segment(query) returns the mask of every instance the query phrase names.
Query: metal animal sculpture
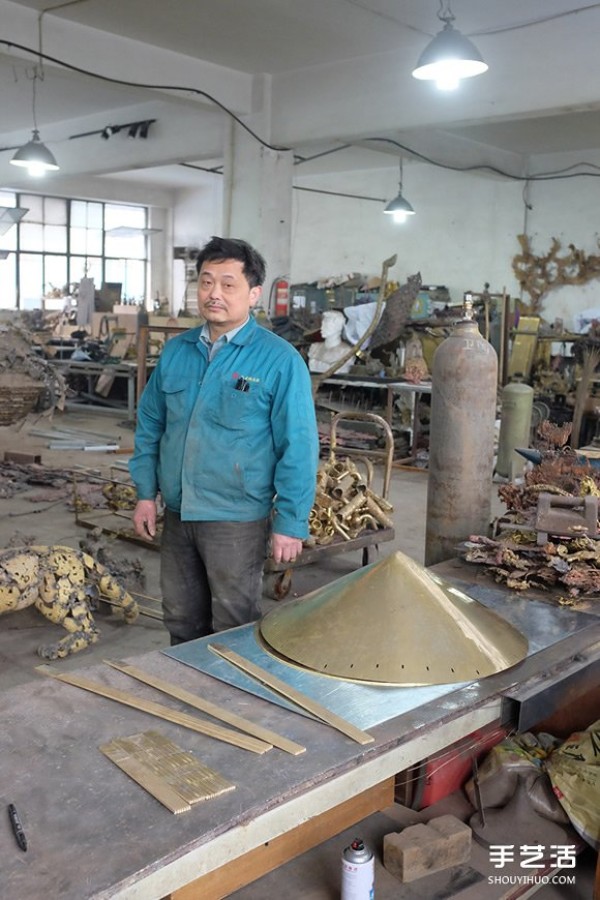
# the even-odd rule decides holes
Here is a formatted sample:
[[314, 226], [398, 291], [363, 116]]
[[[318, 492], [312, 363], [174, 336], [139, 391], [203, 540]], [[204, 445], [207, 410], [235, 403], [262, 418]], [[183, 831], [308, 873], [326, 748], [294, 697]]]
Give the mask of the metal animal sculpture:
[[369, 348], [373, 350], [398, 338], [404, 329], [410, 318], [411, 311], [422, 284], [420, 272], [407, 277], [407, 282], [387, 297], [385, 306], [380, 319], [370, 341]]
[[86, 648], [98, 640], [99, 632], [92, 616], [94, 605], [102, 596], [122, 610], [125, 622], [131, 623], [138, 617], [137, 603], [108, 570], [87, 553], [63, 545], [22, 547], [0, 550], [0, 613], [15, 611], [34, 605], [49, 621], [63, 626], [69, 634], [56, 643], [38, 648], [38, 654], [45, 659], [62, 658]]

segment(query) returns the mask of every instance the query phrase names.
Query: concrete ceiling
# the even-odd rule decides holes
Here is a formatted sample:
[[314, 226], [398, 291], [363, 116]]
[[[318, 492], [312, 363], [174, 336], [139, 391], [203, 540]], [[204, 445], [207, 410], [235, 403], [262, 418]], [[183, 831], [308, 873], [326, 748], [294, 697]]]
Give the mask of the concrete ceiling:
[[[309, 173], [389, 165], [389, 153], [411, 158], [407, 148], [446, 165], [489, 165], [519, 175], [540, 170], [541, 159], [557, 152], [584, 155], [600, 149], [600, 57], [596, 47], [600, 24], [600, 4], [582, 0], [451, 0], [456, 27], [473, 40], [490, 66], [487, 74], [462, 83], [456, 92], [444, 93], [410, 76], [418, 56], [442, 25], [437, 16], [440, 0], [207, 0], [72, 0], [0, 0], [0, 149], [18, 146], [30, 137], [32, 125], [32, 79], [40, 47], [48, 57], [36, 82], [36, 115], [42, 138], [51, 148], [65, 172], [92, 177], [128, 174], [164, 187], [181, 188], [195, 172], [181, 168], [183, 162], [208, 167], [221, 163], [233, 112], [268, 144], [292, 148], [298, 157], [318, 157], [297, 169]], [[89, 132], [156, 118], [145, 139], [129, 137], [128, 127], [106, 140]], [[9, 161], [10, 149], [0, 152], [0, 186], [20, 186]], [[326, 153], [348, 144], [353, 146], [344, 152]]]

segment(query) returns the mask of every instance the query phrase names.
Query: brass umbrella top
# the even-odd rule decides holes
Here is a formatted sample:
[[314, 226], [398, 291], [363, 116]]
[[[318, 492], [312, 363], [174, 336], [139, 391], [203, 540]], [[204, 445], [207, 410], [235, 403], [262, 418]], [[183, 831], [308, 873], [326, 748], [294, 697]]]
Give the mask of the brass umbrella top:
[[528, 641], [520, 632], [496, 613], [443, 580], [399, 551], [380, 561], [353, 572], [300, 598], [287, 602], [268, 613], [260, 622], [260, 631], [268, 649], [301, 666], [331, 676], [361, 682], [410, 686], [454, 683], [476, 680], [504, 670], [522, 660], [527, 655]]

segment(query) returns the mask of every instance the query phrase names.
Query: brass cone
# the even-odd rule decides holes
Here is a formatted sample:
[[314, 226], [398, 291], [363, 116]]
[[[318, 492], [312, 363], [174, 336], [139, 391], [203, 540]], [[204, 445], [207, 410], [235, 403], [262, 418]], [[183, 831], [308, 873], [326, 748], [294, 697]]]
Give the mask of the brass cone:
[[527, 655], [528, 641], [520, 632], [490, 609], [448, 584], [399, 551], [378, 562], [353, 572], [300, 598], [288, 602], [268, 613], [260, 623], [260, 631], [269, 648], [291, 661], [320, 673], [354, 681], [407, 686], [443, 684], [477, 680], [508, 668]]

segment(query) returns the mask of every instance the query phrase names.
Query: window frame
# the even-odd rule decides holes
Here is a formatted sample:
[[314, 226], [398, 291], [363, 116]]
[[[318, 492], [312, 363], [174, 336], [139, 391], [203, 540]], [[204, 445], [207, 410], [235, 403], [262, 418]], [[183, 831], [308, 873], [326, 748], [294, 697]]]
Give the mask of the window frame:
[[[76, 267], [81, 273], [81, 267], [85, 270], [89, 259], [100, 263], [101, 282], [95, 286], [98, 291], [107, 280], [106, 275], [107, 265], [119, 264], [126, 269], [129, 263], [135, 263], [134, 269], [141, 269], [142, 294], [130, 298], [126, 291], [126, 283], [123, 283], [122, 292], [123, 301], [129, 299], [132, 303], [146, 306], [149, 280], [150, 246], [147, 234], [143, 235], [144, 246], [142, 256], [124, 256], [107, 255], [106, 207], [143, 211], [144, 230], [148, 228], [149, 207], [138, 204], [73, 197], [61, 197], [56, 195], [36, 193], [31, 191], [13, 191], [2, 189], [1, 195], [14, 201], [16, 207], [27, 206], [26, 197], [39, 197], [42, 205], [42, 222], [37, 224], [46, 225], [44, 208], [46, 200], [58, 200], [65, 202], [66, 247], [64, 252], [41, 249], [25, 249], [22, 245], [21, 231], [22, 225], [32, 224], [26, 217], [14, 226], [16, 230], [15, 245], [8, 253], [15, 253], [14, 272], [15, 281], [14, 288], [15, 310], [20, 311], [23, 307], [21, 268], [23, 256], [41, 256], [42, 282], [40, 286], [39, 306], [46, 309], [46, 297], [49, 287], [46, 276], [46, 264], [48, 259], [55, 258], [66, 259], [67, 286], [78, 283], [84, 277], [82, 273], [74, 277]], [[101, 206], [101, 254], [73, 252], [71, 248], [72, 208], [74, 203], [94, 204]]]

